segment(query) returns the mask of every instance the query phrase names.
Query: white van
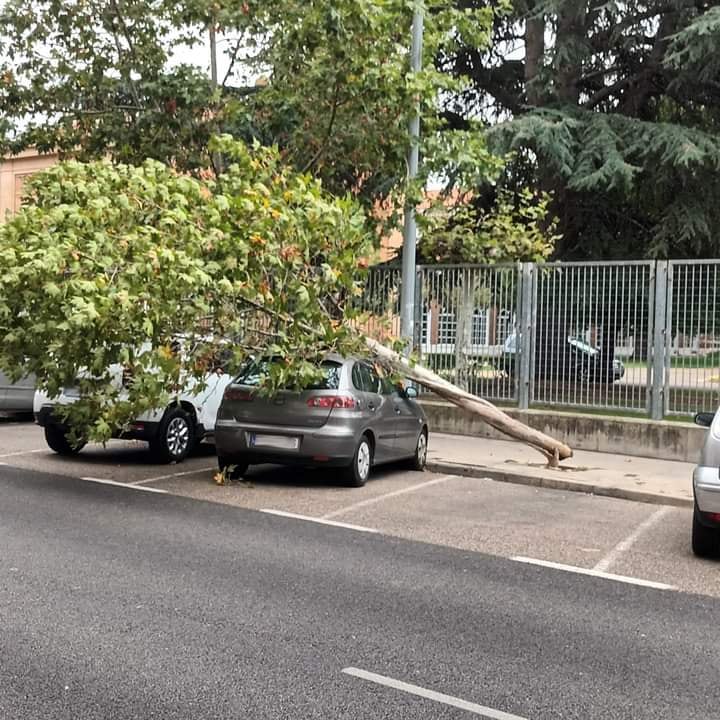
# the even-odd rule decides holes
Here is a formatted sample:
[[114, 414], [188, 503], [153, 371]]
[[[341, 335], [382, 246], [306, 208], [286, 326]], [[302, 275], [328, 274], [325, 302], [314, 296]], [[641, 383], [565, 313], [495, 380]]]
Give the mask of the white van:
[[[213, 438], [218, 410], [225, 388], [232, 381], [232, 376], [219, 369], [205, 375], [206, 388], [194, 394], [193, 389], [198, 384], [192, 381], [165, 407], [145, 413], [132, 422], [129, 427], [114, 434], [116, 438], [144, 440], [149, 443], [150, 450], [158, 460], [165, 462], [181, 462], [192, 450], [196, 443]], [[81, 397], [77, 387], [65, 387], [58, 397], [51, 398], [43, 392], [37, 391], [34, 396], [33, 407], [36, 422], [44, 428], [46, 441], [51, 450], [63, 455], [77, 454], [84, 446], [86, 442], [70, 443], [68, 432], [54, 411], [56, 405], [74, 403]], [[120, 365], [111, 367], [114, 380], [120, 386], [123, 381], [123, 369]]]

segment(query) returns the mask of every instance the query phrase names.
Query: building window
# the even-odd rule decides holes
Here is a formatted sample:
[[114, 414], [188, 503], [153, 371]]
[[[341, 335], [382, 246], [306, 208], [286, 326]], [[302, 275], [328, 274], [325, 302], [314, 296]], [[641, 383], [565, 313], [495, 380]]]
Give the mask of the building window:
[[455, 342], [457, 325], [457, 320], [454, 313], [442, 312], [438, 316], [438, 344], [454, 344]]

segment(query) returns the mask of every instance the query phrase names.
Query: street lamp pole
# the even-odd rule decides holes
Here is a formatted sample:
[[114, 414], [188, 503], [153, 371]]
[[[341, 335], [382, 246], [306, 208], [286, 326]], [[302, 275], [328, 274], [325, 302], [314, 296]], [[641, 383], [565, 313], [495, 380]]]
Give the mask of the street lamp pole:
[[[404, 215], [402, 258], [401, 312], [401, 338], [412, 343], [414, 336], [416, 259], [417, 229], [414, 206], [408, 197], [405, 204]], [[416, 0], [413, 15], [410, 67], [412, 74], [421, 71], [424, 16], [422, 0]], [[415, 111], [409, 123], [410, 148], [408, 154], [408, 184], [417, 177], [419, 161], [420, 113], [419, 99], [416, 103]]]

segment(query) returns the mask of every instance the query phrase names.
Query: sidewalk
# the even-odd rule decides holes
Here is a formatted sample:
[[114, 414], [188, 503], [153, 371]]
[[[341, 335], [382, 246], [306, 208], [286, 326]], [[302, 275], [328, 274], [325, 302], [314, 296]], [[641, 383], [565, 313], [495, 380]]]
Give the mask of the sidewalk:
[[571, 459], [562, 462], [560, 468], [550, 470], [538, 452], [519, 442], [431, 433], [428, 456], [428, 469], [438, 472], [495, 479], [500, 481], [575, 491], [652, 503], [688, 507], [693, 506], [692, 475], [694, 464], [578, 450]]

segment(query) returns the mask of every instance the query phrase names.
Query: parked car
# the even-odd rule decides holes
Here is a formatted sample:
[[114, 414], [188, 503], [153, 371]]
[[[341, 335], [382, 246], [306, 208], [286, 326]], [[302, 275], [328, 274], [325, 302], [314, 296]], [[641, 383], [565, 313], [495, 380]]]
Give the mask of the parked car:
[[33, 411], [33, 398], [35, 390], [35, 376], [29, 376], [17, 382], [13, 382], [0, 370], [0, 411], [12, 413], [29, 413]]
[[[543, 362], [541, 358], [536, 358], [536, 376], [546, 372], [554, 377], [558, 376], [562, 379], [574, 379], [593, 382], [615, 382], [621, 379], [625, 373], [625, 366], [618, 358], [614, 358], [612, 364], [612, 378], [607, 378], [607, 368], [603, 362], [600, 349], [593, 346], [579, 338], [567, 337], [567, 347], [563, 350], [559, 350], [550, 363]], [[507, 337], [503, 347], [503, 354], [500, 359], [499, 368], [513, 378], [516, 370], [517, 348], [517, 336], [515, 332]]]
[[692, 527], [692, 547], [694, 554], [700, 557], [714, 557], [720, 552], [720, 412], [712, 413], [703, 412], [695, 415], [695, 423], [708, 429], [699, 462], [693, 473], [694, 509]]
[[[190, 383], [165, 407], [145, 413], [133, 421], [128, 428], [117, 430], [112, 437], [146, 441], [157, 459], [164, 462], [181, 462], [192, 450], [195, 444], [213, 438], [218, 408], [225, 388], [233, 378], [218, 368], [205, 376], [206, 387], [198, 393], [193, 392], [194, 383]], [[35, 393], [33, 406], [36, 422], [43, 427], [47, 444], [54, 451], [62, 455], [72, 455], [80, 451], [85, 443], [71, 443], [67, 430], [55, 411], [55, 406], [75, 402], [81, 397], [77, 387], [65, 387], [58, 397], [51, 398], [39, 391]], [[111, 366], [114, 382], [121, 384], [128, 381], [121, 365]]]
[[428, 442], [428, 425], [424, 412], [416, 401], [417, 393], [413, 387], [403, 389], [380, 377], [371, 363], [362, 360], [328, 357], [322, 364], [322, 379], [301, 392], [282, 391], [272, 397], [264, 397], [258, 391], [258, 385], [267, 368], [267, 360], [249, 364], [226, 389], [218, 414], [215, 436], [219, 468], [241, 477], [251, 464], [265, 463], [340, 468], [348, 485], [357, 487], [365, 484], [373, 466], [405, 459], [413, 469], [420, 470], [425, 466]]

